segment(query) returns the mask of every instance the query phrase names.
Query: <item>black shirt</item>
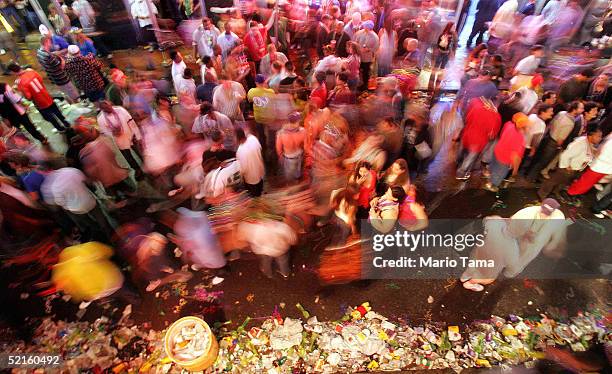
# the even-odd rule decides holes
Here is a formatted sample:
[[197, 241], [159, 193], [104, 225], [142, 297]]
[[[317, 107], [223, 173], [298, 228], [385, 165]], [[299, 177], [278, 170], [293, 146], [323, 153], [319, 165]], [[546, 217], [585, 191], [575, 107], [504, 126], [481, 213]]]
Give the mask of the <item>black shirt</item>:
[[236, 153], [230, 150], [225, 149], [221, 149], [216, 151], [208, 150], [203, 153], [203, 162], [205, 162], [211, 159], [215, 158], [220, 162], [222, 162], [232, 158], [236, 158]]

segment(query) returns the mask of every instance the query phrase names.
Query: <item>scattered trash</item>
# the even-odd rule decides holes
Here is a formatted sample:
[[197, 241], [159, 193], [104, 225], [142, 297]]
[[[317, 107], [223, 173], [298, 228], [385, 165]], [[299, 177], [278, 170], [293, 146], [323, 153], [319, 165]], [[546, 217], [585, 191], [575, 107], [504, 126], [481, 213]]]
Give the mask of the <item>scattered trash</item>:
[[[467, 368], [500, 366], [531, 365], [534, 360], [543, 357], [543, 351], [550, 346], [566, 346], [575, 351], [583, 351], [596, 342], [609, 342], [612, 336], [604, 315], [597, 312], [584, 312], [573, 318], [555, 320], [544, 315], [536, 318], [524, 318], [514, 315], [504, 318], [496, 316], [464, 326], [425, 325], [412, 327], [400, 321], [392, 321], [374, 311], [367, 302], [355, 307], [346, 307], [344, 315], [336, 321], [320, 321], [300, 305], [296, 305], [304, 319], [280, 318], [279, 308], [275, 308], [275, 316], [266, 319], [259, 325], [248, 326], [253, 319], [248, 318], [234, 330], [229, 329], [227, 324], [216, 324], [213, 331], [219, 342], [219, 353], [209, 372], [244, 373], [248, 374], [271, 373], [317, 373], [379, 371], [392, 371], [410, 369], [451, 369], [458, 372]], [[1, 351], [62, 354], [67, 372], [91, 371], [120, 373], [125, 372], [180, 373], [183, 369], [170, 360], [163, 348], [164, 332], [149, 330], [149, 326], [126, 326], [110, 322], [105, 316], [92, 323], [55, 321], [48, 318], [41, 321], [30, 344], [18, 342], [0, 346]], [[195, 337], [198, 333], [196, 326], [181, 332], [174, 342], [175, 354], [198, 352]]]
[[253, 301], [255, 297], [255, 295], [251, 293], [247, 295], [246, 298], [246, 299], [249, 303], [253, 302]]
[[431, 296], [428, 296], [427, 300], [428, 304], [430, 304], [434, 303], [434, 297], [430, 295]]

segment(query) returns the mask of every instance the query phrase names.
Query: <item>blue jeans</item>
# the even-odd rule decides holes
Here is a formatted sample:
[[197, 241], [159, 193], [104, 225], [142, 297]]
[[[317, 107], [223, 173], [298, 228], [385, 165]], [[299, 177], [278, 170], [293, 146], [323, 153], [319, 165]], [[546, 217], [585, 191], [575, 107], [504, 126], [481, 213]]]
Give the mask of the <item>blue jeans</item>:
[[490, 183], [494, 186], [498, 187], [506, 177], [511, 169], [511, 167], [507, 165], [503, 164], [494, 156], [493, 157], [490, 166]]
[[459, 178], [467, 177], [470, 173], [475, 163], [480, 155], [480, 152], [474, 152], [468, 151], [464, 149], [462, 152], [463, 158], [461, 162], [461, 165], [457, 168], [456, 175]]
[[592, 207], [592, 211], [596, 213], [600, 213], [600, 212], [610, 208], [612, 204], [612, 192], [608, 192], [607, 194], [600, 199], [596, 201]]

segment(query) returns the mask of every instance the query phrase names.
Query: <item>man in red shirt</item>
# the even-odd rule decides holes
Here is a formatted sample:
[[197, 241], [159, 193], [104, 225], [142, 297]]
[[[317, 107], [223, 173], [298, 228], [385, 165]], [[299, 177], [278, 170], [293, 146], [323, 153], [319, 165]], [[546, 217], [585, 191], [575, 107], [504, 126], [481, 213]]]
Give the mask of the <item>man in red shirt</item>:
[[10, 64], [7, 68], [19, 77], [15, 82], [19, 91], [23, 94], [25, 98], [32, 101], [44, 119], [52, 124], [58, 131], [62, 132], [71, 126], [66, 120], [60, 110], [54, 102], [43, 83], [42, 77], [35, 71], [29, 68], [24, 70], [18, 64]]
[[498, 192], [498, 189], [502, 182], [512, 170], [512, 176], [516, 175], [524, 153], [525, 147], [524, 133], [529, 130], [530, 120], [524, 113], [519, 112], [512, 117], [512, 121], [505, 123], [498, 141], [494, 149], [494, 156], [491, 163], [491, 171], [490, 182], [487, 183], [484, 188], [493, 192]]
[[245, 36], [243, 40], [248, 52], [249, 56], [256, 66], [256, 71], [259, 71], [259, 64], [262, 59], [266, 54], [266, 38], [267, 34], [265, 26], [261, 25], [255, 21], [249, 22], [250, 28], [249, 32]]
[[493, 103], [485, 97], [473, 98], [468, 106], [466, 118], [466, 122], [461, 141], [462, 141], [461, 164], [456, 173], [456, 179], [461, 180], [465, 180], [469, 179], [472, 168], [474, 164], [489, 142], [494, 139], [497, 135], [501, 126], [501, 117]]

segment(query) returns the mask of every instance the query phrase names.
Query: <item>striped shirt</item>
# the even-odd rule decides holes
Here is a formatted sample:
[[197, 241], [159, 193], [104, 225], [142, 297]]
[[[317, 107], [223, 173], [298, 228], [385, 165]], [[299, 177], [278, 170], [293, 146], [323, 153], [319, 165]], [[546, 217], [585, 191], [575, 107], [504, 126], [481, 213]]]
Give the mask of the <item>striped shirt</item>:
[[239, 83], [231, 80], [228, 87], [225, 83], [218, 86], [213, 93], [213, 106], [216, 110], [230, 118], [232, 120], [243, 120], [243, 116], [241, 110], [240, 105], [246, 96], [246, 93], [243, 86]]
[[46, 72], [49, 79], [53, 84], [60, 86], [64, 85], [70, 82], [70, 80], [66, 72], [61, 65], [61, 58], [54, 54], [46, 51], [42, 49], [38, 49], [37, 54], [37, 58], [40, 64]]

